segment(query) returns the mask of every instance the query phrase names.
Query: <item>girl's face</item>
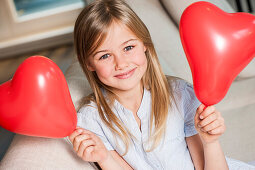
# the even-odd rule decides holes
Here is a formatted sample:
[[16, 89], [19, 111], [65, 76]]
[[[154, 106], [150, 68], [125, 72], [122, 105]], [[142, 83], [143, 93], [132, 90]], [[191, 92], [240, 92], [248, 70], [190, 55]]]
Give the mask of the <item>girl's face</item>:
[[97, 75], [101, 82], [117, 90], [129, 90], [134, 88], [140, 85], [142, 77], [147, 69], [147, 59], [145, 54], [146, 48], [141, 40], [138, 39], [123, 23], [113, 22], [110, 27], [109, 31], [104, 42], [98, 48], [93, 55], [89, 57], [87, 66], [90, 71], [96, 71]]

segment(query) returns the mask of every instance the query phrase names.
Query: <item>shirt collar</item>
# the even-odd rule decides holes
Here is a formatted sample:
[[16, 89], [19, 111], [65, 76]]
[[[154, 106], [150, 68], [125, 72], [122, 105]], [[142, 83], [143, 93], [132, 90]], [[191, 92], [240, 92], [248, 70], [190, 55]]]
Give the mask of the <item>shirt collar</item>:
[[[143, 95], [141, 103], [137, 112], [137, 116], [141, 119], [146, 115], [147, 115], [147, 114], [149, 110], [151, 105], [150, 102], [151, 100], [150, 95], [150, 91], [149, 91], [145, 88], [144, 87], [143, 94]], [[114, 103], [114, 107], [115, 107], [119, 110], [125, 111], [123, 112], [125, 113], [130, 113], [131, 111], [123, 106], [118, 100], [115, 100]]]
[[[144, 87], [142, 100], [139, 108], [137, 112], [138, 117], [141, 119], [145, 116], [148, 114], [146, 113], [150, 113], [151, 105], [151, 94], [149, 90], [148, 90]], [[122, 110], [125, 113], [130, 113], [131, 111], [126, 108], [120, 103], [119, 102], [119, 101], [115, 99], [114, 103], [114, 107], [118, 110]], [[101, 90], [106, 100], [107, 100], [107, 96], [106, 91], [104, 88], [101, 88]]]

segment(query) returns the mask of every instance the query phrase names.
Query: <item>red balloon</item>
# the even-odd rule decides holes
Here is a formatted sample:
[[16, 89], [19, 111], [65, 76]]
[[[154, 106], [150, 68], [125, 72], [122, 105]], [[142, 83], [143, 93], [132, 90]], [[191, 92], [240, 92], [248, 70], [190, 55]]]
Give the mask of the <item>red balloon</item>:
[[179, 28], [182, 44], [192, 72], [194, 89], [196, 96], [201, 102], [207, 106], [214, 105], [223, 99], [236, 76], [245, 68], [254, 57], [255, 49], [255, 16], [247, 13], [227, 13], [223, 11], [216, 6], [208, 2], [204, 2], [200, 1], [192, 4], [186, 8], [182, 15]]
[[17, 69], [13, 79], [6, 82], [0, 86], [0, 126], [10, 131], [21, 134], [32, 136], [55, 138], [59, 138], [67, 136], [73, 132], [76, 127], [77, 121], [76, 111], [72, 102], [67, 83], [63, 74], [57, 65], [51, 60], [45, 57], [39, 56], [33, 56], [25, 60]]

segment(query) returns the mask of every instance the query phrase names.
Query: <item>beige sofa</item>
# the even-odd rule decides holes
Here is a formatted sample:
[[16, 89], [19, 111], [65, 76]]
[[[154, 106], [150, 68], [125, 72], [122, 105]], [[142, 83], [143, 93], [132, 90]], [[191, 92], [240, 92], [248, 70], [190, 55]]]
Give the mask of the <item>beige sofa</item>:
[[[232, 85], [226, 97], [216, 106], [222, 113], [225, 118], [227, 127], [227, 131], [221, 138], [222, 147], [227, 156], [244, 161], [250, 161], [255, 160], [255, 129], [254, 125], [255, 117], [255, 65], [254, 60], [238, 77]], [[179, 0], [126, 0], [133, 8], [145, 23], [150, 31], [165, 74], [177, 76], [185, 79], [192, 83], [191, 73], [182, 48], [178, 31], [178, 25], [181, 14], [185, 7], [186, 7], [195, 0]], [[16, 135], [11, 145], [3, 159], [0, 163], [0, 170], [29, 169], [73, 169], [77, 170], [82, 169], [97, 169], [93, 165], [83, 161], [73, 152], [72, 147], [65, 139], [50, 139], [35, 137], [31, 137], [20, 135]], [[91, 92], [91, 90], [79, 65], [76, 59], [69, 68], [65, 74], [70, 90], [72, 99], [77, 109], [81, 98]], [[221, 8], [228, 12], [233, 12], [233, 10], [226, 1], [210, 0], [210, 2], [214, 3]]]

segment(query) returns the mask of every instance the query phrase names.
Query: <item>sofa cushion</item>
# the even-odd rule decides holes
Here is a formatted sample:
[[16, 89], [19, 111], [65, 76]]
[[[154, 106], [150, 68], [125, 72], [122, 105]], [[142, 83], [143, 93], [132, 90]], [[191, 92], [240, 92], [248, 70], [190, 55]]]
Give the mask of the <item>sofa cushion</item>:
[[226, 95], [223, 99], [223, 100], [219, 102], [216, 106], [219, 110], [224, 111], [231, 110], [246, 106], [247, 105], [254, 105], [255, 101], [255, 96], [254, 98], [255, 90], [255, 77], [252, 78], [240, 80], [237, 80], [232, 83]]
[[65, 73], [65, 77], [68, 85], [72, 100], [76, 109], [76, 110], [80, 107], [80, 103], [83, 97], [84, 97], [92, 93], [92, 90], [81, 68], [77, 59], [78, 58], [74, 58], [74, 59], [71, 65], [70, 65]]
[[243, 70], [239, 73], [238, 77], [243, 78], [248, 78], [255, 77], [255, 57]]
[[12, 143], [3, 159], [0, 163], [0, 170], [7, 170], [30, 169], [44, 170], [59, 169], [64, 169], [87, 170], [94, 170], [97, 168], [93, 165], [88, 163], [79, 158], [75, 153], [71, 145], [64, 138], [60, 139], [52, 139], [36, 137], [32, 137], [21, 135], [16, 135], [14, 138]]
[[254, 124], [255, 116], [254, 112], [255, 108], [254, 102], [253, 104], [247, 105], [239, 108], [235, 108], [224, 111], [222, 116], [224, 117], [227, 130], [220, 138], [220, 142], [223, 150], [226, 156], [239, 160], [246, 162], [254, 161], [255, 159], [255, 141], [254, 143], [255, 136], [255, 132], [254, 134], [255, 129]]

